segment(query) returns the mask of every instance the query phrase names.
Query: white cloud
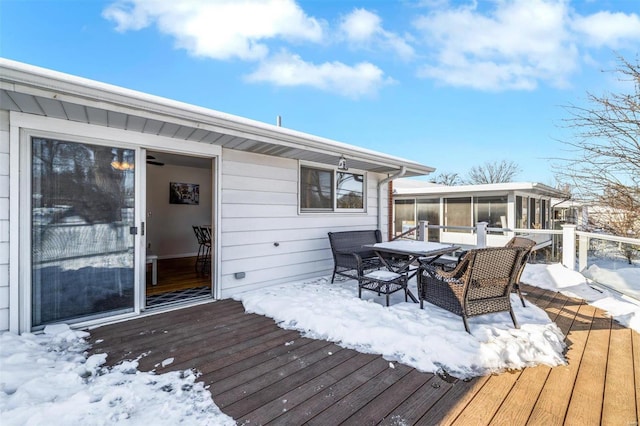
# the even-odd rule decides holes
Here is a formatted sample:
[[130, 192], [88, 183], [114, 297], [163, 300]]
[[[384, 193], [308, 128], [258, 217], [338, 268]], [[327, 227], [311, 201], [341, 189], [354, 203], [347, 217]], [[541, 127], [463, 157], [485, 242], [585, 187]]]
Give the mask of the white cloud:
[[186, 49], [191, 55], [220, 59], [238, 58], [245, 60], [258, 60], [268, 56], [269, 48], [266, 42], [271, 39], [300, 40], [319, 42], [323, 39], [323, 28], [319, 21], [306, 15], [294, 0], [223, 0], [209, 1], [187, 0], [123, 0], [112, 4], [104, 10], [103, 17], [115, 22], [117, 31], [139, 30], [155, 23], [160, 31], [175, 38], [177, 47]]
[[393, 51], [402, 58], [409, 59], [414, 56], [414, 49], [407, 42], [404, 38], [395, 33], [387, 31], [382, 27], [382, 19], [374, 13], [364, 9], [355, 9], [350, 13], [342, 17], [339, 27], [348, 42], [357, 47], [363, 47], [374, 48]]
[[517, 89], [534, 89], [540, 80], [545, 80], [556, 86], [566, 86], [567, 77], [577, 68], [578, 53], [572, 37], [565, 27], [569, 11], [565, 1], [529, 0], [497, 1], [495, 10], [488, 14], [482, 14], [473, 6], [434, 12], [417, 20], [414, 26], [424, 34], [424, 40], [437, 52], [434, 64], [424, 66], [419, 72], [419, 76], [435, 78], [446, 84], [490, 90]]
[[340, 27], [344, 32], [349, 40], [359, 42], [363, 42], [367, 41], [377, 33], [382, 31], [381, 20], [379, 16], [364, 9], [355, 9], [353, 12], [343, 17]]
[[489, 10], [480, 10], [479, 6], [488, 7], [489, 3], [475, 3], [458, 8], [436, 9], [414, 21], [415, 28], [421, 32], [423, 41], [433, 54], [430, 62], [419, 69], [418, 76], [434, 79], [447, 85], [472, 87], [483, 90], [534, 90], [542, 81], [557, 87], [566, 87], [579, 66], [581, 57], [588, 57], [587, 44], [614, 48], [628, 41], [639, 42], [640, 22], [637, 15], [614, 14], [603, 12], [583, 17], [572, 10], [568, 0], [495, 0]]
[[587, 16], [577, 16], [573, 23], [573, 27], [581, 36], [586, 37], [587, 43], [596, 47], [609, 47], [615, 49], [630, 43], [637, 47], [640, 43], [640, 17], [636, 14], [613, 13], [605, 11]]
[[393, 83], [392, 79], [384, 76], [384, 72], [376, 66], [367, 62], [362, 62], [352, 66], [339, 62], [326, 62], [318, 65], [302, 60], [300, 56], [285, 51], [273, 57], [261, 62], [257, 70], [245, 78], [251, 82], [267, 82], [279, 86], [307, 86], [353, 98], [358, 98], [375, 94], [383, 86]]

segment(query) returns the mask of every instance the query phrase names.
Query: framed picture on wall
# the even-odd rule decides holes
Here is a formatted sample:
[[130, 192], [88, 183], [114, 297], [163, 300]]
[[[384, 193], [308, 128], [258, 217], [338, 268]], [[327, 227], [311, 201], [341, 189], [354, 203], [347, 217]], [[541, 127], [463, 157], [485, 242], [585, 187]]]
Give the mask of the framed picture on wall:
[[185, 183], [174, 182], [170, 182], [170, 193], [169, 200], [170, 204], [174, 204], [199, 205], [199, 184]]

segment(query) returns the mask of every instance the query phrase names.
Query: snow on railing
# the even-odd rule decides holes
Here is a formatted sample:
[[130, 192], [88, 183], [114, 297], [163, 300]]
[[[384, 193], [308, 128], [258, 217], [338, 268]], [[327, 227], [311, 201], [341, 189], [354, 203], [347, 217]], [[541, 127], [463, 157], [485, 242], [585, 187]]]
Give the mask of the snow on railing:
[[[533, 249], [547, 248], [543, 251], [546, 261], [559, 261], [570, 270], [576, 270], [597, 283], [636, 299], [640, 299], [640, 280], [636, 278], [640, 273], [637, 272], [640, 267], [640, 239], [588, 232], [578, 231], [576, 225], [570, 224], [563, 225], [561, 230], [544, 229], [506, 228], [489, 228], [483, 221], [472, 227], [431, 225], [426, 221], [420, 221], [418, 226], [403, 233], [403, 237], [424, 240], [437, 235], [437, 242], [458, 244], [466, 248], [502, 245], [509, 239], [517, 235], [531, 239], [538, 243]], [[435, 229], [440, 231], [436, 234], [427, 232]]]

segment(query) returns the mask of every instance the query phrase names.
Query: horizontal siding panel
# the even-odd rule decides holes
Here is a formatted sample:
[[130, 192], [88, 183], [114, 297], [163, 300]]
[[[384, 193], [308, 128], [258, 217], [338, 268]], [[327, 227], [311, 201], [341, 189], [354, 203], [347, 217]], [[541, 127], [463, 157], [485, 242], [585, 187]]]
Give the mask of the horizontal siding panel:
[[230, 218], [287, 218], [298, 217], [297, 206], [285, 205], [262, 205], [258, 206], [249, 204], [223, 204], [222, 206], [221, 213], [223, 220]]
[[251, 164], [229, 161], [224, 161], [222, 167], [222, 174], [226, 175], [243, 176], [267, 179], [282, 180], [293, 181], [297, 182], [298, 178], [297, 168], [295, 163], [289, 168], [276, 167], [260, 164]]
[[271, 268], [256, 272], [247, 273], [246, 278], [238, 280], [234, 278], [233, 274], [222, 275], [222, 279], [223, 297], [227, 297], [236, 293], [284, 283], [293, 282], [305, 279], [330, 276], [333, 269], [333, 260], [319, 261], [293, 265], [286, 268]]
[[232, 189], [239, 190], [251, 190], [260, 192], [263, 191], [269, 192], [290, 193], [297, 194], [298, 188], [297, 182], [289, 181], [275, 181], [266, 179], [258, 178], [244, 177], [227, 175], [223, 175], [221, 182], [222, 190]]
[[252, 259], [256, 257], [263, 256], [282, 255], [299, 253], [318, 250], [329, 250], [330, 248], [328, 237], [324, 236], [322, 238], [310, 239], [296, 241], [282, 242], [278, 242], [277, 248], [273, 242], [249, 245], [241, 245], [225, 247], [221, 254], [221, 260], [226, 261], [242, 259]]
[[232, 162], [238, 162], [247, 164], [264, 165], [289, 169], [297, 169], [298, 161], [281, 157], [277, 157], [260, 154], [251, 153], [242, 151], [225, 148], [223, 148], [222, 154], [223, 162], [229, 161]]
[[245, 190], [227, 189], [222, 191], [222, 204], [240, 204], [263, 205], [267, 204], [276, 205], [291, 205], [295, 207], [297, 212], [297, 207], [298, 201], [297, 194], [291, 193], [287, 193], [269, 192], [265, 191], [259, 192], [251, 190]]
[[222, 222], [222, 232], [274, 230], [295, 229], [299, 229], [323, 227], [350, 227], [367, 226], [374, 229], [377, 225], [377, 216], [355, 215], [351, 216], [341, 215], [337, 215], [310, 217], [300, 215], [300, 216], [284, 220], [281, 218], [263, 218], [248, 220], [245, 218], [225, 218]]
[[365, 225], [360, 226], [337, 226], [317, 227], [301, 229], [267, 230], [257, 232], [253, 230], [249, 231], [223, 233], [221, 239], [223, 250], [235, 246], [278, 242], [282, 244], [284, 242], [302, 241], [312, 239], [319, 239], [326, 238], [328, 243], [328, 232], [375, 229], [375, 226]]
[[264, 269], [275, 268], [286, 268], [290, 266], [310, 262], [328, 260], [332, 260], [332, 256], [330, 250], [315, 250], [298, 253], [288, 253], [268, 256], [264, 255], [251, 258], [225, 261], [221, 263], [221, 271], [222, 275], [226, 275], [241, 271], [241, 272], [260, 271]]

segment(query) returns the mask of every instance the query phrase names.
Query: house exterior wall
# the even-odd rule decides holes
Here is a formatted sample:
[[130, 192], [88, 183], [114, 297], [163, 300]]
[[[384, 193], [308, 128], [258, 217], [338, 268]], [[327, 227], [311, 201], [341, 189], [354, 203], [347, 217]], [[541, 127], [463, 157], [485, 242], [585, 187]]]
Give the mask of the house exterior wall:
[[10, 162], [9, 151], [10, 140], [9, 133], [9, 112], [2, 110], [0, 113], [0, 331], [4, 331], [9, 329], [9, 302], [10, 298], [9, 291], [9, 258], [10, 254], [9, 245], [9, 166]]
[[[345, 230], [372, 229], [377, 227], [377, 182], [387, 176], [366, 173], [366, 213], [299, 213], [298, 196], [298, 185], [299, 161], [224, 149], [222, 157], [221, 185], [220, 252], [221, 279], [218, 284], [220, 297], [225, 298], [234, 293], [264, 286], [331, 274], [333, 262], [326, 232]], [[9, 305], [9, 114], [3, 110], [0, 114], [0, 331], [8, 331], [10, 314]], [[384, 187], [382, 204], [384, 208], [381, 229], [385, 229], [388, 225], [386, 210], [389, 201], [388, 192]], [[245, 272], [245, 278], [235, 279], [235, 272]]]
[[[373, 229], [377, 227], [377, 182], [385, 177], [372, 173], [367, 173], [366, 200], [366, 213], [300, 213], [298, 205], [298, 188], [299, 162], [295, 160], [223, 149], [221, 184], [221, 279], [220, 286], [222, 299], [236, 292], [248, 290], [268, 285], [331, 274], [333, 261], [326, 232], [346, 230]], [[380, 226], [384, 230], [387, 226], [387, 190], [383, 191], [384, 221]], [[235, 273], [245, 273], [244, 278], [235, 278]]]

